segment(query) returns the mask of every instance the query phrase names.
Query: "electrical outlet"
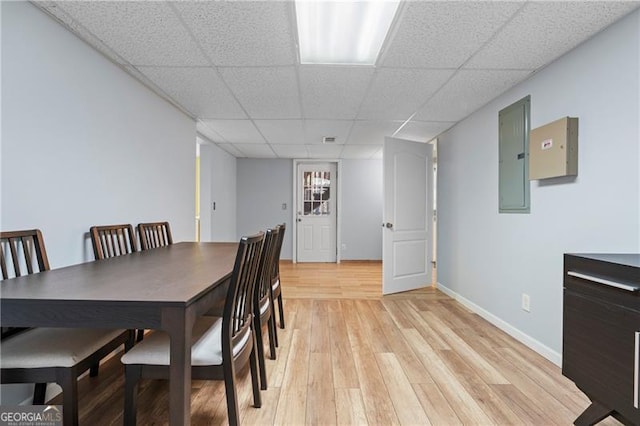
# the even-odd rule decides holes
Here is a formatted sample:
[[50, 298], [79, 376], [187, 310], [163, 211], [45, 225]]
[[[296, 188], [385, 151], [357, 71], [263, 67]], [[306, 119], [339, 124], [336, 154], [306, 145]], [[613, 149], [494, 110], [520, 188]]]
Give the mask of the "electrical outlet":
[[527, 312], [530, 312], [530, 298], [528, 294], [523, 293], [522, 296], [522, 309]]
[[286, 210], [287, 209], [287, 205], [286, 203], [282, 203], [282, 210]]

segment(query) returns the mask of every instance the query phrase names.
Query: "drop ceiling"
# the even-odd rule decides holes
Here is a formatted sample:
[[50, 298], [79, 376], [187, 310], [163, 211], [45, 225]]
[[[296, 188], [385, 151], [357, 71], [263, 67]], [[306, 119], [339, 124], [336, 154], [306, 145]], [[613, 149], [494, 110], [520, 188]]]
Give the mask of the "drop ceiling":
[[[640, 2], [596, 1], [549, 2], [545, 1], [403, 1], [375, 67], [351, 66], [300, 65], [297, 52], [294, 5], [289, 1], [183, 1], [174, 2], [132, 1], [99, 2], [89, 1], [34, 2], [89, 44], [194, 119], [200, 136], [237, 157], [278, 158], [380, 158], [385, 135], [427, 142], [519, 82], [638, 7]], [[334, 145], [322, 144], [323, 136], [337, 137]]]

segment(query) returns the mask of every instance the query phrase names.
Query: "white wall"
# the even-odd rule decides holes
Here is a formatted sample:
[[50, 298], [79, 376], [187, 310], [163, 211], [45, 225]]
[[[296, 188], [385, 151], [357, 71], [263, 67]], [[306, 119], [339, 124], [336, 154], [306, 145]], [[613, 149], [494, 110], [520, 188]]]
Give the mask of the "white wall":
[[[201, 241], [237, 241], [236, 222], [236, 209], [237, 205], [236, 196], [236, 158], [213, 144], [203, 143], [200, 148], [201, 185], [200, 189], [201, 213]], [[213, 202], [217, 204], [214, 212], [213, 208]]]
[[382, 160], [342, 160], [342, 173], [340, 177], [342, 184], [342, 244], [347, 246], [342, 251], [342, 260], [382, 260], [382, 221], [383, 199]]
[[[568, 252], [636, 252], [640, 251], [639, 106], [639, 66], [640, 12], [635, 12], [479, 110], [439, 138], [439, 282], [482, 313], [530, 344], [555, 362], [560, 361], [562, 324], [562, 254]], [[531, 123], [533, 128], [565, 116], [579, 117], [579, 171], [576, 179], [563, 178], [531, 182], [531, 214], [498, 214], [498, 111], [530, 93], [531, 97]], [[531, 313], [526, 313], [520, 308], [522, 292], [530, 295]]]
[[[237, 163], [237, 238], [258, 232], [282, 223], [286, 223], [286, 230], [281, 255], [281, 259], [291, 259], [291, 249], [292, 189], [292, 160], [286, 159], [258, 159], [238, 158]], [[287, 206], [286, 210], [281, 209], [284, 202]]]
[[[237, 227], [238, 237], [261, 230], [279, 223], [286, 222], [287, 230], [282, 251], [282, 259], [292, 259], [292, 237], [291, 226], [293, 202], [293, 165], [292, 160], [276, 159], [237, 159]], [[381, 233], [382, 209], [382, 160], [342, 160], [342, 172], [340, 176], [342, 193], [342, 244], [346, 244], [347, 250], [342, 252], [342, 260], [380, 260], [382, 256], [382, 237]], [[281, 210], [282, 203], [287, 203], [287, 210]]]
[[[154, 94], [31, 4], [24, 2], [2, 2], [2, 73], [1, 226], [3, 230], [37, 228], [42, 229], [52, 269], [94, 259], [86, 234], [91, 225], [163, 220], [170, 221], [175, 241], [194, 239], [195, 122]], [[28, 395], [3, 388], [2, 404], [19, 402]]]

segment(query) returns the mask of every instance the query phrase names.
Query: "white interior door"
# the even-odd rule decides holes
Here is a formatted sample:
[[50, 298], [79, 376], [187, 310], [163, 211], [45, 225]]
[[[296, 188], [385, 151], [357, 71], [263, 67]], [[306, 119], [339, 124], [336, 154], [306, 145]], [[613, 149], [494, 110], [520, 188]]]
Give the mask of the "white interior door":
[[296, 221], [297, 227], [296, 231], [297, 239], [297, 262], [336, 262], [337, 257], [336, 234], [337, 216], [336, 211], [337, 203], [336, 188], [336, 163], [303, 163], [298, 165], [297, 176], [297, 216]]
[[432, 248], [431, 233], [433, 213], [432, 202], [432, 187], [430, 180], [432, 165], [432, 145], [393, 138], [385, 138], [383, 157], [384, 188], [383, 237], [383, 294], [395, 293], [432, 285]]

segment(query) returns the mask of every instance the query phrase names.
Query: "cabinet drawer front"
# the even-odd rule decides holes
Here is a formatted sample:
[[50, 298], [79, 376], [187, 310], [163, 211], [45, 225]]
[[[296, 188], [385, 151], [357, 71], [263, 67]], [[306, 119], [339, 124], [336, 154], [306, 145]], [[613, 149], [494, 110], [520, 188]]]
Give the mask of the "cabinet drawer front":
[[634, 380], [636, 355], [635, 340], [636, 333], [640, 328], [640, 313], [618, 305], [614, 305], [592, 298], [582, 296], [570, 290], [565, 290], [564, 297], [563, 358], [563, 373], [577, 384], [588, 396], [597, 395], [597, 399], [611, 407], [615, 407], [627, 417], [635, 421], [640, 421], [640, 414], [635, 407], [634, 395], [636, 385]]

